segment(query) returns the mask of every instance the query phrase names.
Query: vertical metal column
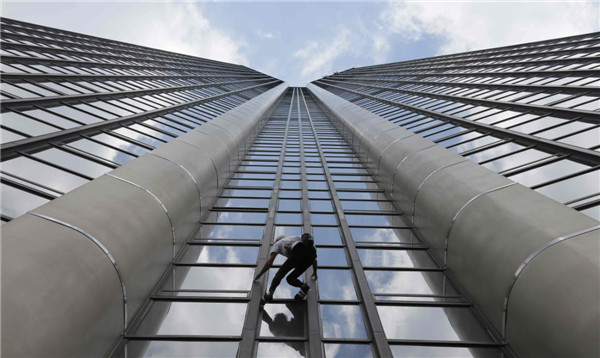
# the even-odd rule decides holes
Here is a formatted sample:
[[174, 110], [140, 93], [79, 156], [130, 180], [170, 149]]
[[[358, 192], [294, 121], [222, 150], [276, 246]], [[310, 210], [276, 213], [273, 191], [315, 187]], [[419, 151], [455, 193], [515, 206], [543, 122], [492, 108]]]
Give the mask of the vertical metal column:
[[340, 221], [340, 227], [342, 231], [344, 241], [352, 262], [352, 269], [354, 270], [358, 285], [359, 290], [358, 295], [362, 299], [366, 313], [367, 318], [367, 322], [371, 329], [373, 336], [373, 341], [375, 348], [375, 354], [382, 358], [392, 357], [392, 353], [386, 338], [382, 324], [369, 287], [367, 279], [361, 264], [357, 249], [351, 237], [350, 231], [329, 169], [325, 164], [326, 159], [321, 146], [311, 117], [302, 90], [300, 90], [300, 94], [305, 107], [306, 107], [309, 121], [313, 132], [315, 136], [315, 140], [323, 165], [324, 173], [331, 192], [332, 198], [337, 216]]
[[[287, 137], [291, 114], [294, 96], [296, 90], [292, 89], [292, 100], [287, 116], [285, 132], [283, 140], [275, 179], [264, 232], [263, 231], [262, 243], [259, 251], [257, 265], [255, 274], [261, 270], [268, 258], [272, 239], [274, 234], [274, 225], [277, 208], [283, 163], [285, 155], [285, 149], [287, 142]], [[239, 358], [252, 357], [254, 353], [259, 321], [260, 301], [268, 281], [267, 278], [268, 272], [263, 276], [258, 283], [253, 283], [252, 287], [251, 296], [242, 332], [242, 338], [237, 355]]]

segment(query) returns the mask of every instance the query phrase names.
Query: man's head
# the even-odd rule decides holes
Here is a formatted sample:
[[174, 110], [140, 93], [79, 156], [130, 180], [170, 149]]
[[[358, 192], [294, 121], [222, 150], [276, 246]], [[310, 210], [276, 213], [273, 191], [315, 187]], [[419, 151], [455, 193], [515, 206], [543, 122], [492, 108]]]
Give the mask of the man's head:
[[314, 243], [312, 235], [308, 233], [303, 233], [301, 237], [302, 241], [307, 244], [312, 246]]

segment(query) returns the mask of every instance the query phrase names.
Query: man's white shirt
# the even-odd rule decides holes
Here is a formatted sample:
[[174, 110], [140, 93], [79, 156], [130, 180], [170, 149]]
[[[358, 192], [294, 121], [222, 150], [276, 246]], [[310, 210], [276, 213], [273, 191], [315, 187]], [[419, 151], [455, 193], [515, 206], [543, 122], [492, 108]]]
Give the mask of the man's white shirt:
[[301, 236], [292, 236], [286, 237], [276, 242], [271, 248], [270, 253], [274, 253], [281, 254], [287, 257], [290, 257], [292, 251], [295, 246], [302, 241]]

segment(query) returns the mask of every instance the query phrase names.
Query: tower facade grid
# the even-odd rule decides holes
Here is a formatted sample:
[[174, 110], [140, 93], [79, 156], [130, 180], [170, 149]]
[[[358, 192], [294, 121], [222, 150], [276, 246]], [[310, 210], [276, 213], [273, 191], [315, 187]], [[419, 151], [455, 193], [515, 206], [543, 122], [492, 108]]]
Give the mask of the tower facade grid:
[[[2, 18], [2, 40], [2, 171], [2, 354], [8, 356], [71, 355], [125, 357], [191, 356], [230, 357], [389, 357], [419, 356], [500, 357], [597, 353], [599, 284], [600, 132], [600, 33], [425, 59], [351, 69], [317, 80], [305, 87], [287, 87], [282, 81], [242, 66], [177, 54]], [[318, 280], [311, 280], [311, 268], [300, 278], [312, 287], [304, 301], [293, 300], [295, 290], [283, 282], [271, 303], [261, 305], [260, 299], [283, 261], [280, 256], [271, 270], [256, 283], [251, 280], [266, 261], [276, 236], [312, 233], [318, 253]]]

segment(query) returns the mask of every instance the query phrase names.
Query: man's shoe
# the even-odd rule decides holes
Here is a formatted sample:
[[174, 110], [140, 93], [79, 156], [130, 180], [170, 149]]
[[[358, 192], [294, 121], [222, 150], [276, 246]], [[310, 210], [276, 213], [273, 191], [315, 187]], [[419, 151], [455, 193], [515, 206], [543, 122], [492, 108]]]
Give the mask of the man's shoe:
[[310, 289], [309, 285], [303, 284], [299, 292], [295, 295], [294, 299], [297, 300], [304, 300], [307, 295], [307, 293]]
[[273, 301], [273, 294], [271, 293], [265, 293], [261, 300], [260, 304], [263, 305], [266, 303], [269, 303]]

